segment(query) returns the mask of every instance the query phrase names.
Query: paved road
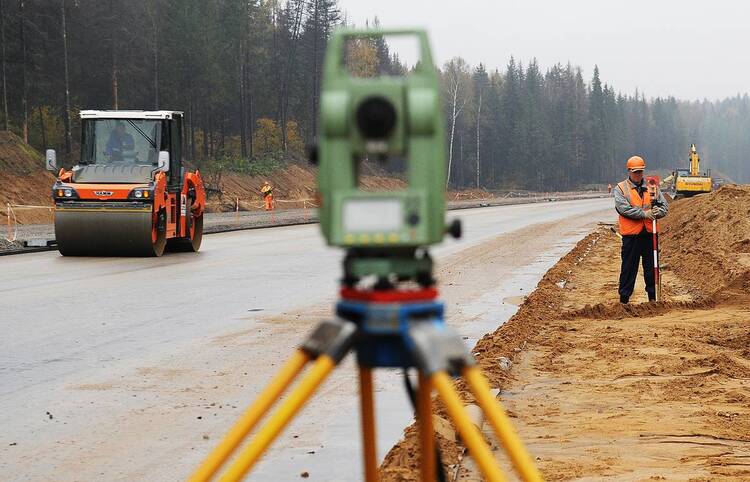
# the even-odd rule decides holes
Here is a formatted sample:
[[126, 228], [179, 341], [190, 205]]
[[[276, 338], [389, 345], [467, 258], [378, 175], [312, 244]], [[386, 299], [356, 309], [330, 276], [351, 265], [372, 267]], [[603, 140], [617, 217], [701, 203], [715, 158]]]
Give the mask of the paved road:
[[[206, 237], [200, 254], [170, 254], [158, 259], [64, 258], [53, 252], [0, 258], [0, 427], [0, 480], [182, 480], [316, 321], [327, 316], [334, 300], [341, 252], [324, 247], [316, 226], [309, 225], [219, 234]], [[449, 215], [464, 219], [465, 239], [447, 242], [433, 251], [441, 266], [441, 278], [451, 281], [442, 289], [457, 328], [472, 339], [493, 328], [513, 312], [512, 303], [501, 303], [505, 293], [528, 293], [546, 268], [599, 220], [612, 220], [611, 200], [601, 199], [466, 210]], [[354, 375], [343, 368], [323, 388], [319, 398], [291, 425], [284, 438], [266, 457], [252, 480], [297, 480], [301, 471], [310, 470], [310, 480], [353, 480], [359, 478], [357, 422]], [[399, 385], [395, 374], [379, 378], [380, 455], [397, 439], [409, 416], [405, 401], [392, 395]]]

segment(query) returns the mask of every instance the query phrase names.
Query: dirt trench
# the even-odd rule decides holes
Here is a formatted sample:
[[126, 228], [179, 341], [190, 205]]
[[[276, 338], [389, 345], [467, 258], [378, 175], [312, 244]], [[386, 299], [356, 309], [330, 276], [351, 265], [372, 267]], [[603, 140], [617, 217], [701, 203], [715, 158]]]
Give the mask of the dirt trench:
[[[727, 186], [713, 194], [672, 203], [670, 217], [663, 221], [663, 302], [647, 303], [642, 277], [638, 281], [632, 303], [624, 307], [617, 302], [620, 240], [605, 225], [588, 236], [548, 272], [514, 317], [498, 330], [483, 337], [472, 350], [510, 414], [520, 434], [547, 480], [679, 480], [683, 481], [750, 480], [750, 268], [744, 247], [750, 234], [750, 187]], [[449, 480], [472, 481], [483, 480], [438, 407], [436, 417], [441, 427], [440, 441]], [[405, 439], [391, 450], [380, 469], [384, 481], [418, 481], [418, 453], [413, 427], [408, 428]], [[509, 460], [493, 445], [501, 464], [512, 478]], [[510, 370], [501, 368], [501, 356], [513, 360]], [[489, 440], [495, 440], [486, 424], [482, 428]], [[465, 402], [473, 401], [464, 390]]]

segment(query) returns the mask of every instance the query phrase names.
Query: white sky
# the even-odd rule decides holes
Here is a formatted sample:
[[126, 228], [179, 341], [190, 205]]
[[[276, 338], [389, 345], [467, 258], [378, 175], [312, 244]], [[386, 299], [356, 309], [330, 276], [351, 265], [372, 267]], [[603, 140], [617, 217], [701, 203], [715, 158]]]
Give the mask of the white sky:
[[632, 0], [628, 1], [586, 0], [462, 0], [340, 0], [340, 5], [351, 23], [363, 27], [365, 20], [378, 16], [384, 28], [414, 26], [428, 28], [437, 62], [441, 63], [454, 56], [461, 56], [473, 65], [483, 62], [489, 70], [504, 69], [511, 55], [525, 63], [536, 56], [543, 71], [555, 63], [570, 62], [583, 68], [585, 80], [590, 80], [594, 65], [598, 63], [602, 79], [624, 93], [633, 93], [637, 88], [650, 97], [671, 95], [686, 100], [723, 98], [750, 91], [750, 2], [743, 0]]

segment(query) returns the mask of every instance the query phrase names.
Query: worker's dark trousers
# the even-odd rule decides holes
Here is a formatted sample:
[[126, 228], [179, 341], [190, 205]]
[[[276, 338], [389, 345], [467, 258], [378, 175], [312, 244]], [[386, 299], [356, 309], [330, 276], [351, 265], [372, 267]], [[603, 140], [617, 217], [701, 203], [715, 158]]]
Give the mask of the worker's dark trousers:
[[622, 261], [619, 282], [619, 293], [621, 302], [627, 302], [633, 293], [638, 270], [639, 261], [642, 259], [642, 264], [644, 272], [644, 279], [649, 300], [655, 299], [655, 283], [653, 249], [653, 235], [644, 229], [639, 235], [633, 235], [623, 236], [621, 254]]

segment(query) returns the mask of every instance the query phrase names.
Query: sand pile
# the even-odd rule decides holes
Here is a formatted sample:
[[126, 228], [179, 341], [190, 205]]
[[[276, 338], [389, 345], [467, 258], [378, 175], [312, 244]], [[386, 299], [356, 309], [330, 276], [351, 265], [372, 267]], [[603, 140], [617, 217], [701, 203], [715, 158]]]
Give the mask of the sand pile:
[[727, 185], [710, 194], [678, 200], [670, 204], [670, 213], [662, 223], [663, 234], [661, 238], [662, 262], [667, 268], [672, 270], [681, 278], [707, 294], [713, 294], [729, 286], [743, 287], [750, 276], [750, 186]]

